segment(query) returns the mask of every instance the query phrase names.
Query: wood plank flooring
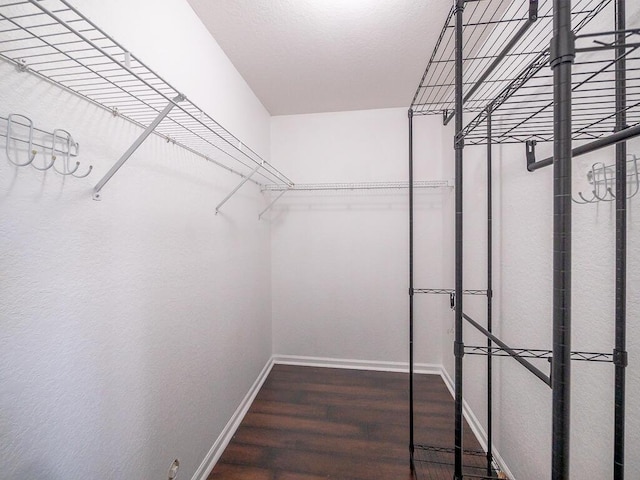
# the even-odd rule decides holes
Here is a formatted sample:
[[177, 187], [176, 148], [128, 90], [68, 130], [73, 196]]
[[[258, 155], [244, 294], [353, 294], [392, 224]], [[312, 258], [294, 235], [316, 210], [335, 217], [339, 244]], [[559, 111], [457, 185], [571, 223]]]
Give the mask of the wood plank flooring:
[[[408, 374], [396, 373], [275, 365], [229, 445], [207, 480], [408, 480], [413, 478], [409, 466]], [[416, 443], [447, 447], [453, 447], [453, 400], [442, 379], [434, 375], [417, 375], [416, 380], [416, 398], [422, 399], [416, 406]], [[418, 478], [429, 479], [452, 478], [452, 470], [446, 465], [435, 465], [433, 471], [421, 464]], [[480, 449], [478, 442], [465, 424], [465, 448]]]

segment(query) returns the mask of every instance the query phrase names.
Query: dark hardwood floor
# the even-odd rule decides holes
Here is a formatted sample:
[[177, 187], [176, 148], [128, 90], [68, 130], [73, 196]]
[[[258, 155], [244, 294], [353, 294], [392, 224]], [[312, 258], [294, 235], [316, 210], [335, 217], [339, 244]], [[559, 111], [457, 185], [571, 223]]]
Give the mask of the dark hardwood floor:
[[[409, 462], [408, 375], [400, 373], [275, 365], [238, 430], [210, 475], [208, 480], [408, 480], [412, 478]], [[453, 447], [453, 400], [442, 379], [434, 375], [416, 375], [416, 398], [420, 399], [416, 406], [416, 443], [447, 447]], [[452, 479], [452, 469], [447, 465], [420, 464], [416, 470], [422, 479]], [[480, 449], [479, 444], [465, 423], [465, 448]]]

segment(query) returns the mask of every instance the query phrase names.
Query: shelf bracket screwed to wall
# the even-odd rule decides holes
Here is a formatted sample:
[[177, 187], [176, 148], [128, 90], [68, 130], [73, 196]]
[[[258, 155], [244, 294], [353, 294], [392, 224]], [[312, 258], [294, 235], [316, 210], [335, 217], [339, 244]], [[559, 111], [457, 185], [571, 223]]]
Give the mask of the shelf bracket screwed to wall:
[[217, 215], [221, 207], [241, 188], [246, 182], [250, 180], [253, 175], [258, 172], [259, 169], [263, 167], [263, 163], [258, 163], [254, 169], [244, 178], [242, 180], [221, 202], [216, 206], [215, 211], [216, 215]]
[[259, 221], [265, 213], [269, 211], [280, 198], [286, 193], [291, 190], [292, 187], [290, 187], [286, 189], [281, 191], [269, 204], [263, 211], [259, 213], [258, 217]]
[[157, 127], [167, 116], [176, 105], [177, 103], [185, 100], [187, 98], [184, 95], [180, 94], [170, 101], [164, 109], [146, 129], [140, 136], [112, 167], [102, 179], [98, 183], [94, 188], [93, 197], [94, 200], [101, 200], [101, 190], [117, 172], [131, 156], [154, 131]]

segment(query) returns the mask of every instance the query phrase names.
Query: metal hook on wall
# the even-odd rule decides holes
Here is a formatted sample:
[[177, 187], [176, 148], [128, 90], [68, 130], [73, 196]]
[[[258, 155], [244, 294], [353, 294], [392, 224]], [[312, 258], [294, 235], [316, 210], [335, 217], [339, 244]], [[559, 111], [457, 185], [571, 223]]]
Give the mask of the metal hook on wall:
[[[36, 156], [37, 152], [33, 147], [33, 138], [34, 126], [32, 120], [25, 116], [18, 114], [9, 114], [7, 120], [7, 139], [5, 149], [8, 160], [13, 164], [20, 167], [26, 166], [32, 163]], [[24, 163], [14, 161], [11, 157], [9, 145], [12, 138], [12, 131], [14, 120], [14, 118], [19, 118], [26, 121], [26, 125], [22, 123], [18, 123], [16, 124], [29, 127], [28, 148], [28, 160]]]
[[[589, 183], [593, 185], [592, 194], [591, 198], [586, 198], [582, 192], [578, 192], [579, 199], [571, 198], [574, 202], [580, 204], [595, 203], [603, 201], [610, 202], [615, 201], [616, 197], [614, 192], [616, 179], [615, 174], [615, 165], [606, 165], [602, 162], [597, 162], [592, 165], [590, 170], [587, 174], [587, 179]], [[627, 154], [627, 171], [625, 178], [628, 187], [631, 186], [633, 192], [627, 196], [627, 200], [637, 195], [640, 190], [640, 177], [638, 169], [638, 158], [633, 154]]]
[[[627, 165], [631, 165], [631, 174], [627, 173], [627, 189], [631, 185], [633, 185], [633, 192], [627, 196], [627, 199], [631, 199], [637, 195], [640, 188], [639, 174], [638, 169], [637, 160], [638, 160], [635, 154], [627, 154]], [[609, 189], [609, 193], [614, 200], [616, 197], [614, 193], [610, 187]]]
[[[53, 133], [36, 128], [30, 118], [20, 114], [9, 114], [7, 118], [0, 118], [7, 122], [7, 126], [5, 150], [8, 160], [14, 165], [21, 167], [30, 165], [39, 171], [45, 171], [52, 168], [58, 173], [64, 176], [72, 176], [78, 178], [86, 178], [91, 172], [94, 166], [89, 166], [87, 171], [81, 175], [77, 173], [81, 162], [76, 162], [75, 166], [72, 165], [72, 157], [79, 156], [79, 145], [73, 138], [69, 132], [63, 129], [55, 129]], [[16, 161], [11, 154], [11, 147], [12, 143], [21, 143], [27, 145], [28, 156], [27, 161], [23, 162]], [[48, 155], [44, 155], [42, 164], [38, 165], [34, 160], [40, 148], [44, 152], [52, 151], [49, 162]], [[57, 166], [56, 162], [62, 154], [62, 168]], [[42, 138], [51, 138], [51, 143], [39, 140]], [[17, 126], [21, 126], [26, 131], [17, 132]]]
[[599, 184], [596, 180], [596, 165], [599, 163], [597, 162], [592, 164], [591, 169], [587, 174], [587, 178], [589, 182], [593, 184], [592, 195], [590, 199], [585, 198], [582, 192], [578, 192], [579, 200], [572, 197], [572, 201], [576, 203], [581, 204], [595, 203], [599, 201], [600, 197], [597, 192], [598, 186]]
[[[607, 173], [608, 169], [603, 162], [597, 162], [592, 165], [592, 172], [594, 176], [594, 188], [593, 193], [596, 198], [600, 201], [612, 201], [612, 199], [607, 198], [607, 193], [611, 191], [609, 184], [609, 177]], [[603, 182], [604, 184], [604, 194], [602, 197], [599, 190]], [[602, 180], [598, 180], [597, 176], [596, 176], [598, 172], [601, 172]], [[596, 165], [599, 165], [599, 169], [596, 169]]]
[[70, 133], [63, 129], [55, 129], [53, 133], [52, 146], [52, 154], [53, 164], [57, 160], [56, 151], [56, 147], [58, 144], [59, 137], [63, 146], [61, 151], [63, 156], [62, 162], [63, 170], [59, 170], [54, 164], [54, 170], [58, 173], [65, 176], [74, 174], [79, 169], [80, 162], [76, 161], [75, 166], [71, 169], [70, 164], [71, 150], [72, 146], [76, 149], [77, 154], [78, 148], [77, 143], [74, 142]]

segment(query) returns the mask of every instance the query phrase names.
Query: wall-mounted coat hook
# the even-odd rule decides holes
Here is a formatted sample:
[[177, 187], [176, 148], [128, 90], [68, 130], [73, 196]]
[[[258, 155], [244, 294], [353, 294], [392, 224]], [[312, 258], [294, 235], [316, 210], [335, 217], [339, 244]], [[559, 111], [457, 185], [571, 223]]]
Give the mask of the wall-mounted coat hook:
[[[627, 154], [627, 188], [628, 190], [630, 185], [633, 192], [627, 195], [627, 199], [635, 197], [640, 189], [640, 183], [638, 167], [637, 160], [638, 160], [635, 154]], [[608, 189], [609, 193], [614, 200], [616, 197], [610, 186]], [[631, 171], [629, 174], [629, 169]]]
[[[602, 162], [597, 162], [592, 165], [586, 176], [588, 183], [592, 185], [592, 190], [590, 198], [585, 197], [582, 192], [578, 192], [578, 199], [572, 198], [573, 202], [580, 204], [595, 203], [604, 201], [609, 202], [614, 201], [616, 197], [614, 192], [616, 180], [615, 169], [615, 165], [606, 165]], [[627, 195], [627, 200], [637, 195], [640, 190], [640, 181], [638, 172], [637, 157], [633, 154], [627, 154], [627, 172], [626, 176], [627, 188], [631, 188], [631, 193]]]
[[[13, 164], [20, 167], [26, 166], [32, 163], [37, 153], [33, 146], [33, 138], [34, 126], [32, 120], [25, 116], [18, 114], [10, 114], [7, 119], [7, 139], [5, 149], [8, 160]], [[14, 122], [19, 125], [28, 127], [28, 151], [27, 160], [23, 163], [16, 161], [11, 158], [10, 147], [10, 140], [15, 139], [13, 129]], [[15, 122], [16, 118], [27, 123]]]
[[[89, 166], [88, 171], [80, 175], [76, 174], [80, 166], [80, 162], [76, 161], [74, 166], [71, 166], [71, 157], [79, 155], [79, 144], [74, 141], [70, 133], [63, 129], [56, 129], [53, 134], [52, 159], [53, 168], [58, 173], [64, 176], [70, 175], [77, 178], [84, 178], [90, 174], [93, 167]], [[62, 147], [61, 151], [62, 159], [62, 170], [60, 170], [55, 166], [57, 146], [60, 139]]]
[[[90, 174], [93, 167], [89, 166], [88, 170], [82, 174], [77, 173], [81, 162], [77, 162], [72, 166], [72, 157], [79, 156], [79, 145], [73, 138], [69, 132], [63, 129], [55, 129], [53, 133], [36, 128], [30, 118], [20, 114], [11, 114], [6, 118], [0, 118], [7, 122], [7, 128], [5, 150], [8, 159], [12, 164], [22, 167], [30, 165], [39, 171], [45, 171], [51, 169], [62, 175], [83, 178]], [[26, 162], [18, 162], [12, 156], [10, 147], [13, 140], [27, 145], [28, 156]], [[42, 155], [45, 159], [41, 165], [36, 164], [35, 159], [39, 151], [46, 152], [50, 151], [50, 157]], [[17, 133], [16, 125], [27, 129], [26, 133]], [[60, 168], [56, 165], [56, 160], [61, 160], [62, 164]], [[52, 142], [45, 140], [50, 138]], [[47, 157], [51, 159], [46, 161]]]
[[[48, 170], [53, 167], [54, 164], [56, 160], [56, 156], [55, 156], [52, 151], [51, 160], [49, 163], [44, 165], [43, 167], [39, 167], [36, 163], [35, 161], [31, 163], [31, 166], [37, 170], [41, 171], [45, 171]], [[47, 158], [43, 156], [42, 158]]]
[[[587, 174], [588, 181], [594, 185], [591, 194], [591, 198], [586, 198], [582, 192], [578, 192], [578, 199], [572, 197], [573, 202], [580, 204], [595, 203], [599, 201], [607, 201], [606, 196], [609, 189], [609, 180], [605, 171], [603, 162], [597, 162], [591, 165], [591, 169]], [[594, 181], [589, 179], [595, 179], [599, 175], [603, 176], [601, 181]]]

